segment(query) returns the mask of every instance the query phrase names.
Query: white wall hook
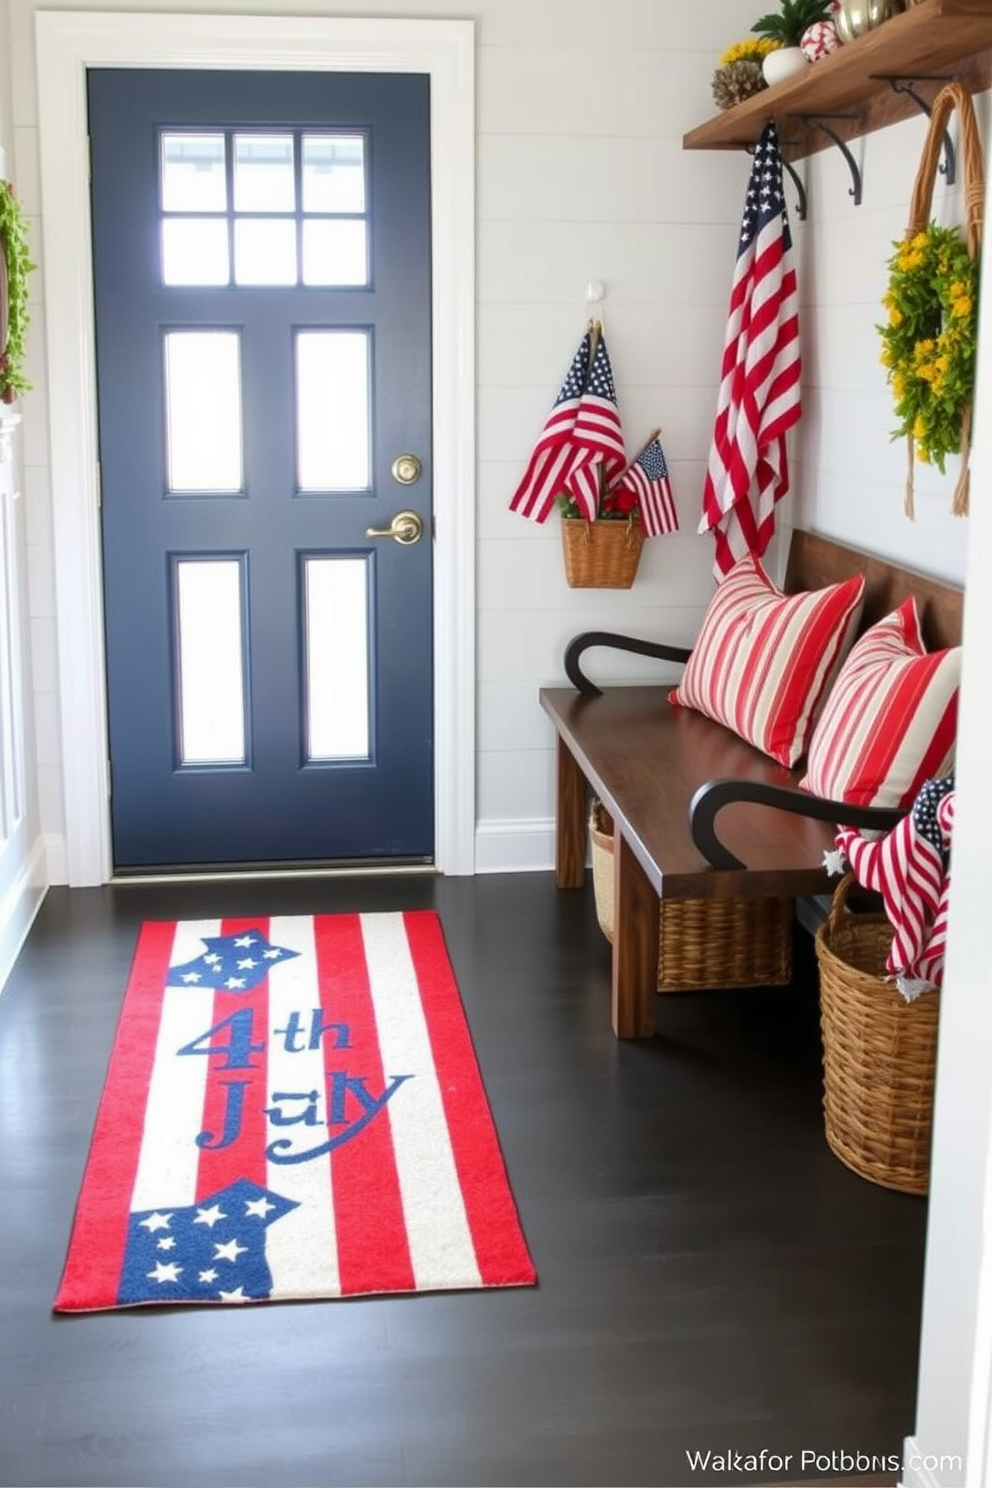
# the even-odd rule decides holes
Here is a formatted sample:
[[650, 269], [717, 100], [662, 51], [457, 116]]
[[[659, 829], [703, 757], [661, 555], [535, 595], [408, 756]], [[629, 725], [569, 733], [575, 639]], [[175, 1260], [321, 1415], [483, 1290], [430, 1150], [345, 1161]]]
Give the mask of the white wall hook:
[[586, 298], [589, 305], [601, 304], [605, 297], [605, 286], [603, 282], [599, 280], [593, 280], [588, 283], [586, 293]]

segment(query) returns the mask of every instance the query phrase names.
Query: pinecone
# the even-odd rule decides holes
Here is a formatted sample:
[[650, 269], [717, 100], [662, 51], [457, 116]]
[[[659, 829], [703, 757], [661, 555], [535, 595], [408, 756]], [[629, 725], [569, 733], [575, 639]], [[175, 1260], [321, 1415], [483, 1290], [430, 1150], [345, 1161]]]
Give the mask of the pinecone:
[[767, 86], [764, 79], [760, 63], [747, 60], [740, 60], [718, 68], [712, 77], [712, 93], [717, 106], [722, 109], [727, 109], [748, 98]]

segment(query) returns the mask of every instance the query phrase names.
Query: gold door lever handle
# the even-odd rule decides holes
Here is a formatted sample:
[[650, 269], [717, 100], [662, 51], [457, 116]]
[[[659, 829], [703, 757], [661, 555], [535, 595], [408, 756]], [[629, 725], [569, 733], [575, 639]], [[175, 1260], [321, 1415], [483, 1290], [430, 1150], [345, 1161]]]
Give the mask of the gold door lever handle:
[[394, 515], [389, 527], [379, 529], [371, 527], [366, 529], [366, 536], [374, 538], [391, 538], [404, 545], [411, 545], [419, 541], [423, 534], [424, 528], [423, 520], [415, 511], [403, 510]]

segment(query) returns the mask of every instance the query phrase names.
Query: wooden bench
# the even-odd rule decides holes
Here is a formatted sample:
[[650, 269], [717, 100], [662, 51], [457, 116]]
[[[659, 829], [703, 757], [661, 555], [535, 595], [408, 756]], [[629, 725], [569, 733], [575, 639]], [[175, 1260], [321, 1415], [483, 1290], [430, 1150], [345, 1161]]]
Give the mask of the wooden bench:
[[[556, 878], [558, 888], [580, 888], [585, 881], [590, 792], [602, 801], [614, 822], [614, 933], [612, 959], [612, 1025], [617, 1038], [649, 1038], [655, 1031], [660, 899], [799, 896], [829, 893], [831, 884], [822, 864], [838, 824], [889, 829], [901, 813], [845, 806], [797, 789], [803, 768], [788, 770], [701, 714], [668, 703], [668, 685], [610, 685], [601, 690], [581, 671], [581, 657], [590, 647], [607, 646], [684, 664], [691, 653], [686, 649], [605, 632], [584, 632], [569, 644], [564, 665], [573, 687], [541, 688], [540, 703], [555, 727], [557, 738]], [[915, 594], [929, 649], [961, 643], [962, 590], [812, 533], [793, 532], [784, 587], [788, 593], [820, 588], [860, 573], [866, 580], [861, 632]]]

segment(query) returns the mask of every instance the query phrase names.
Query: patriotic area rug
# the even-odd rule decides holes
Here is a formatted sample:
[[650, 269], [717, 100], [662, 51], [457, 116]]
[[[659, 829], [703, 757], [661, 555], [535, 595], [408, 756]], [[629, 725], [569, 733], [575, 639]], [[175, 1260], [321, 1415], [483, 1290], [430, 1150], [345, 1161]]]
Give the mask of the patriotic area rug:
[[145, 923], [142, 928], [96, 1121], [55, 1311], [79, 1312], [153, 1304], [238, 1303], [532, 1284], [535, 1280], [438, 917], [431, 911], [330, 915]]

